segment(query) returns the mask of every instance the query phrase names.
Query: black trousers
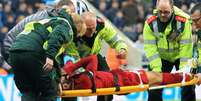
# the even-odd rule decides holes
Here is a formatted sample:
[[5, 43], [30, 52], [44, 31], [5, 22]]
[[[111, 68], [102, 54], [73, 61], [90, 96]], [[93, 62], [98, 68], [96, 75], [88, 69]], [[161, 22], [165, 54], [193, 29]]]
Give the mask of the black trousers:
[[[193, 84], [192, 86], [188, 86], [182, 87], [181, 94], [181, 101], [196, 101], [195, 94], [195, 87]], [[177, 60], [173, 63], [170, 62], [165, 60], [162, 60], [162, 72], [168, 72], [168, 73], [172, 71], [173, 67], [175, 66], [178, 71], [179, 67], [180, 61], [179, 59]], [[152, 90], [148, 91], [148, 101], [163, 101], [162, 96], [162, 90], [164, 89], [161, 89], [157, 90]]]
[[62, 98], [61, 101], [77, 101], [77, 97], [65, 97], [67, 98]]
[[[103, 55], [98, 54], [97, 56], [98, 60], [98, 71], [110, 71], [110, 69], [106, 61], [105, 57], [101, 56]], [[97, 96], [97, 101], [112, 101], [113, 99], [113, 95], [105, 95], [101, 96]]]
[[46, 59], [45, 55], [34, 52], [19, 51], [17, 52], [11, 52], [10, 55], [10, 63], [13, 68], [14, 72], [14, 79], [17, 87], [22, 94], [22, 101], [56, 101], [56, 97], [58, 96], [58, 84], [56, 76], [56, 68], [53, 68], [53, 70], [49, 72], [45, 72], [42, 68], [45, 63]]

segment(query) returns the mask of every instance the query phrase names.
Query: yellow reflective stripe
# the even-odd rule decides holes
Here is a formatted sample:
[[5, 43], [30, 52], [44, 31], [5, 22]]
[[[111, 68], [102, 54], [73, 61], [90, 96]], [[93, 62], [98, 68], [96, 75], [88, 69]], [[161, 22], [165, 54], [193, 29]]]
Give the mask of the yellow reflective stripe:
[[178, 29], [180, 34], [182, 33], [180, 32], [182, 27], [181, 24], [183, 24], [179, 21], [177, 21], [177, 31]]
[[151, 44], [156, 45], [157, 43], [157, 41], [155, 40], [144, 40], [144, 44]]
[[158, 58], [159, 58], [159, 54], [156, 54], [148, 58], [149, 62], [150, 62]]
[[32, 21], [34, 22], [30, 22], [25, 25], [24, 30], [26, 32], [31, 32], [29, 31], [34, 30], [34, 23], [36, 23], [36, 21]]
[[36, 21], [32, 21], [32, 22], [27, 23], [25, 26], [23, 31], [19, 33], [20, 34], [16, 37], [18, 37], [23, 34], [23, 35], [27, 35], [28, 34], [33, 30], [34, 30], [34, 26], [33, 26], [35, 22], [36, 24]]
[[44, 24], [48, 23], [51, 19], [45, 19], [38, 21], [40, 24]]
[[50, 32], [54, 31], [53, 30], [51, 26], [50, 26], [46, 29]]
[[[57, 17], [57, 19], [65, 21], [67, 23], [71, 30], [69, 31], [72, 31], [72, 28], [69, 22], [67, 22], [69, 21], [64, 18]], [[43, 19], [45, 20], [40, 20], [39, 23], [44, 24], [48, 23], [51, 19]], [[50, 26], [46, 29], [50, 32], [54, 31], [53, 30], [51, 26]], [[33, 26], [33, 25], [32, 24], [32, 26]]]
[[192, 43], [192, 40], [191, 39], [187, 39], [185, 40], [180, 40], [180, 44], [187, 44]]
[[197, 46], [197, 48], [201, 48], [201, 43], [198, 43]]
[[[51, 19], [44, 19], [37, 22], [39, 22], [39, 23], [44, 25], [44, 24], [48, 23]], [[52, 27], [50, 26], [46, 29], [50, 32], [52, 32]]]
[[[33, 29], [34, 31], [34, 24], [37, 23], [43, 24], [47, 23], [52, 19], [46, 19], [38, 21], [33, 21], [26, 24], [22, 33], [19, 34], [26, 34], [32, 31]], [[47, 29], [49, 32], [52, 32], [52, 29], [50, 25]]]
[[64, 53], [65, 49], [63, 45], [62, 45], [55, 57], [56, 61], [59, 62], [57, 59], [59, 58], [57, 58], [60, 54]]
[[158, 48], [159, 51], [164, 52], [169, 51], [167, 52], [172, 52], [179, 51], [179, 48], [171, 48], [167, 49], [163, 48]]
[[157, 32], [158, 34], [158, 27], [157, 20], [153, 21], [153, 28], [154, 32]]
[[160, 38], [160, 34], [158, 30], [158, 26], [157, 21], [156, 19], [154, 22], [153, 20], [153, 30], [154, 32], [153, 33], [155, 37]]
[[180, 57], [180, 62], [186, 62], [191, 58], [182, 57], [181, 59]]
[[43, 45], [43, 49], [45, 49], [46, 50], [48, 46], [48, 41], [45, 41]]
[[120, 40], [120, 38], [117, 33], [116, 35], [111, 38], [111, 39], [107, 41], [110, 45], [111, 44], [117, 41], [118, 40]]

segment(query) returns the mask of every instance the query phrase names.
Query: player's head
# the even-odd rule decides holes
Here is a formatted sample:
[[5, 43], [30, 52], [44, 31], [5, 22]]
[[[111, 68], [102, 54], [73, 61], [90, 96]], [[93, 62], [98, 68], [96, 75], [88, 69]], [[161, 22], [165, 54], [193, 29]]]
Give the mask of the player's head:
[[168, 22], [172, 15], [173, 11], [173, 0], [157, 0], [156, 9], [157, 9], [159, 18], [161, 22]]

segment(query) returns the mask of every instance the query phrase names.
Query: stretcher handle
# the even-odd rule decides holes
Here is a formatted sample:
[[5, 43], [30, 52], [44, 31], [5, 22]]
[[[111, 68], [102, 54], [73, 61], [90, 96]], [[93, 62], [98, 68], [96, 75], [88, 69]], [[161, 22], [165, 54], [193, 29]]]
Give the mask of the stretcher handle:
[[192, 80], [188, 81], [183, 84], [184, 83], [178, 83], [165, 85], [157, 86], [153, 86], [149, 88], [149, 90], [153, 90], [165, 88], [177, 87], [184, 86], [193, 85], [197, 83], [198, 83], [199, 79], [196, 77], [195, 76]]
[[96, 93], [92, 93], [92, 90], [91, 89], [75, 90], [63, 90], [61, 94], [61, 97], [76, 97], [91, 96], [104, 95], [119, 94], [125, 94], [134, 92], [138, 92], [148, 90], [149, 86], [150, 85], [146, 84], [142, 87], [138, 85], [136, 86], [128, 86], [120, 87], [120, 91], [116, 91], [116, 88], [115, 87], [107, 88], [100, 88], [96, 89]]

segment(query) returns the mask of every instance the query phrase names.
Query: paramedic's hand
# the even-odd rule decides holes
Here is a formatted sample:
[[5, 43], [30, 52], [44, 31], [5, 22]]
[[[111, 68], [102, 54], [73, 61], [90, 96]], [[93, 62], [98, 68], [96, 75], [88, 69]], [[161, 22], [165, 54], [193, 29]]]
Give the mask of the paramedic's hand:
[[198, 81], [199, 80], [197, 84], [200, 85], [201, 83], [201, 73], [199, 73], [194, 76], [198, 77]]
[[117, 58], [122, 59], [126, 59], [127, 51], [124, 49], [122, 49], [118, 52], [117, 57]]
[[53, 67], [53, 60], [47, 57], [46, 60], [46, 62], [44, 66], [43, 67], [44, 70], [47, 71], [51, 71]]

